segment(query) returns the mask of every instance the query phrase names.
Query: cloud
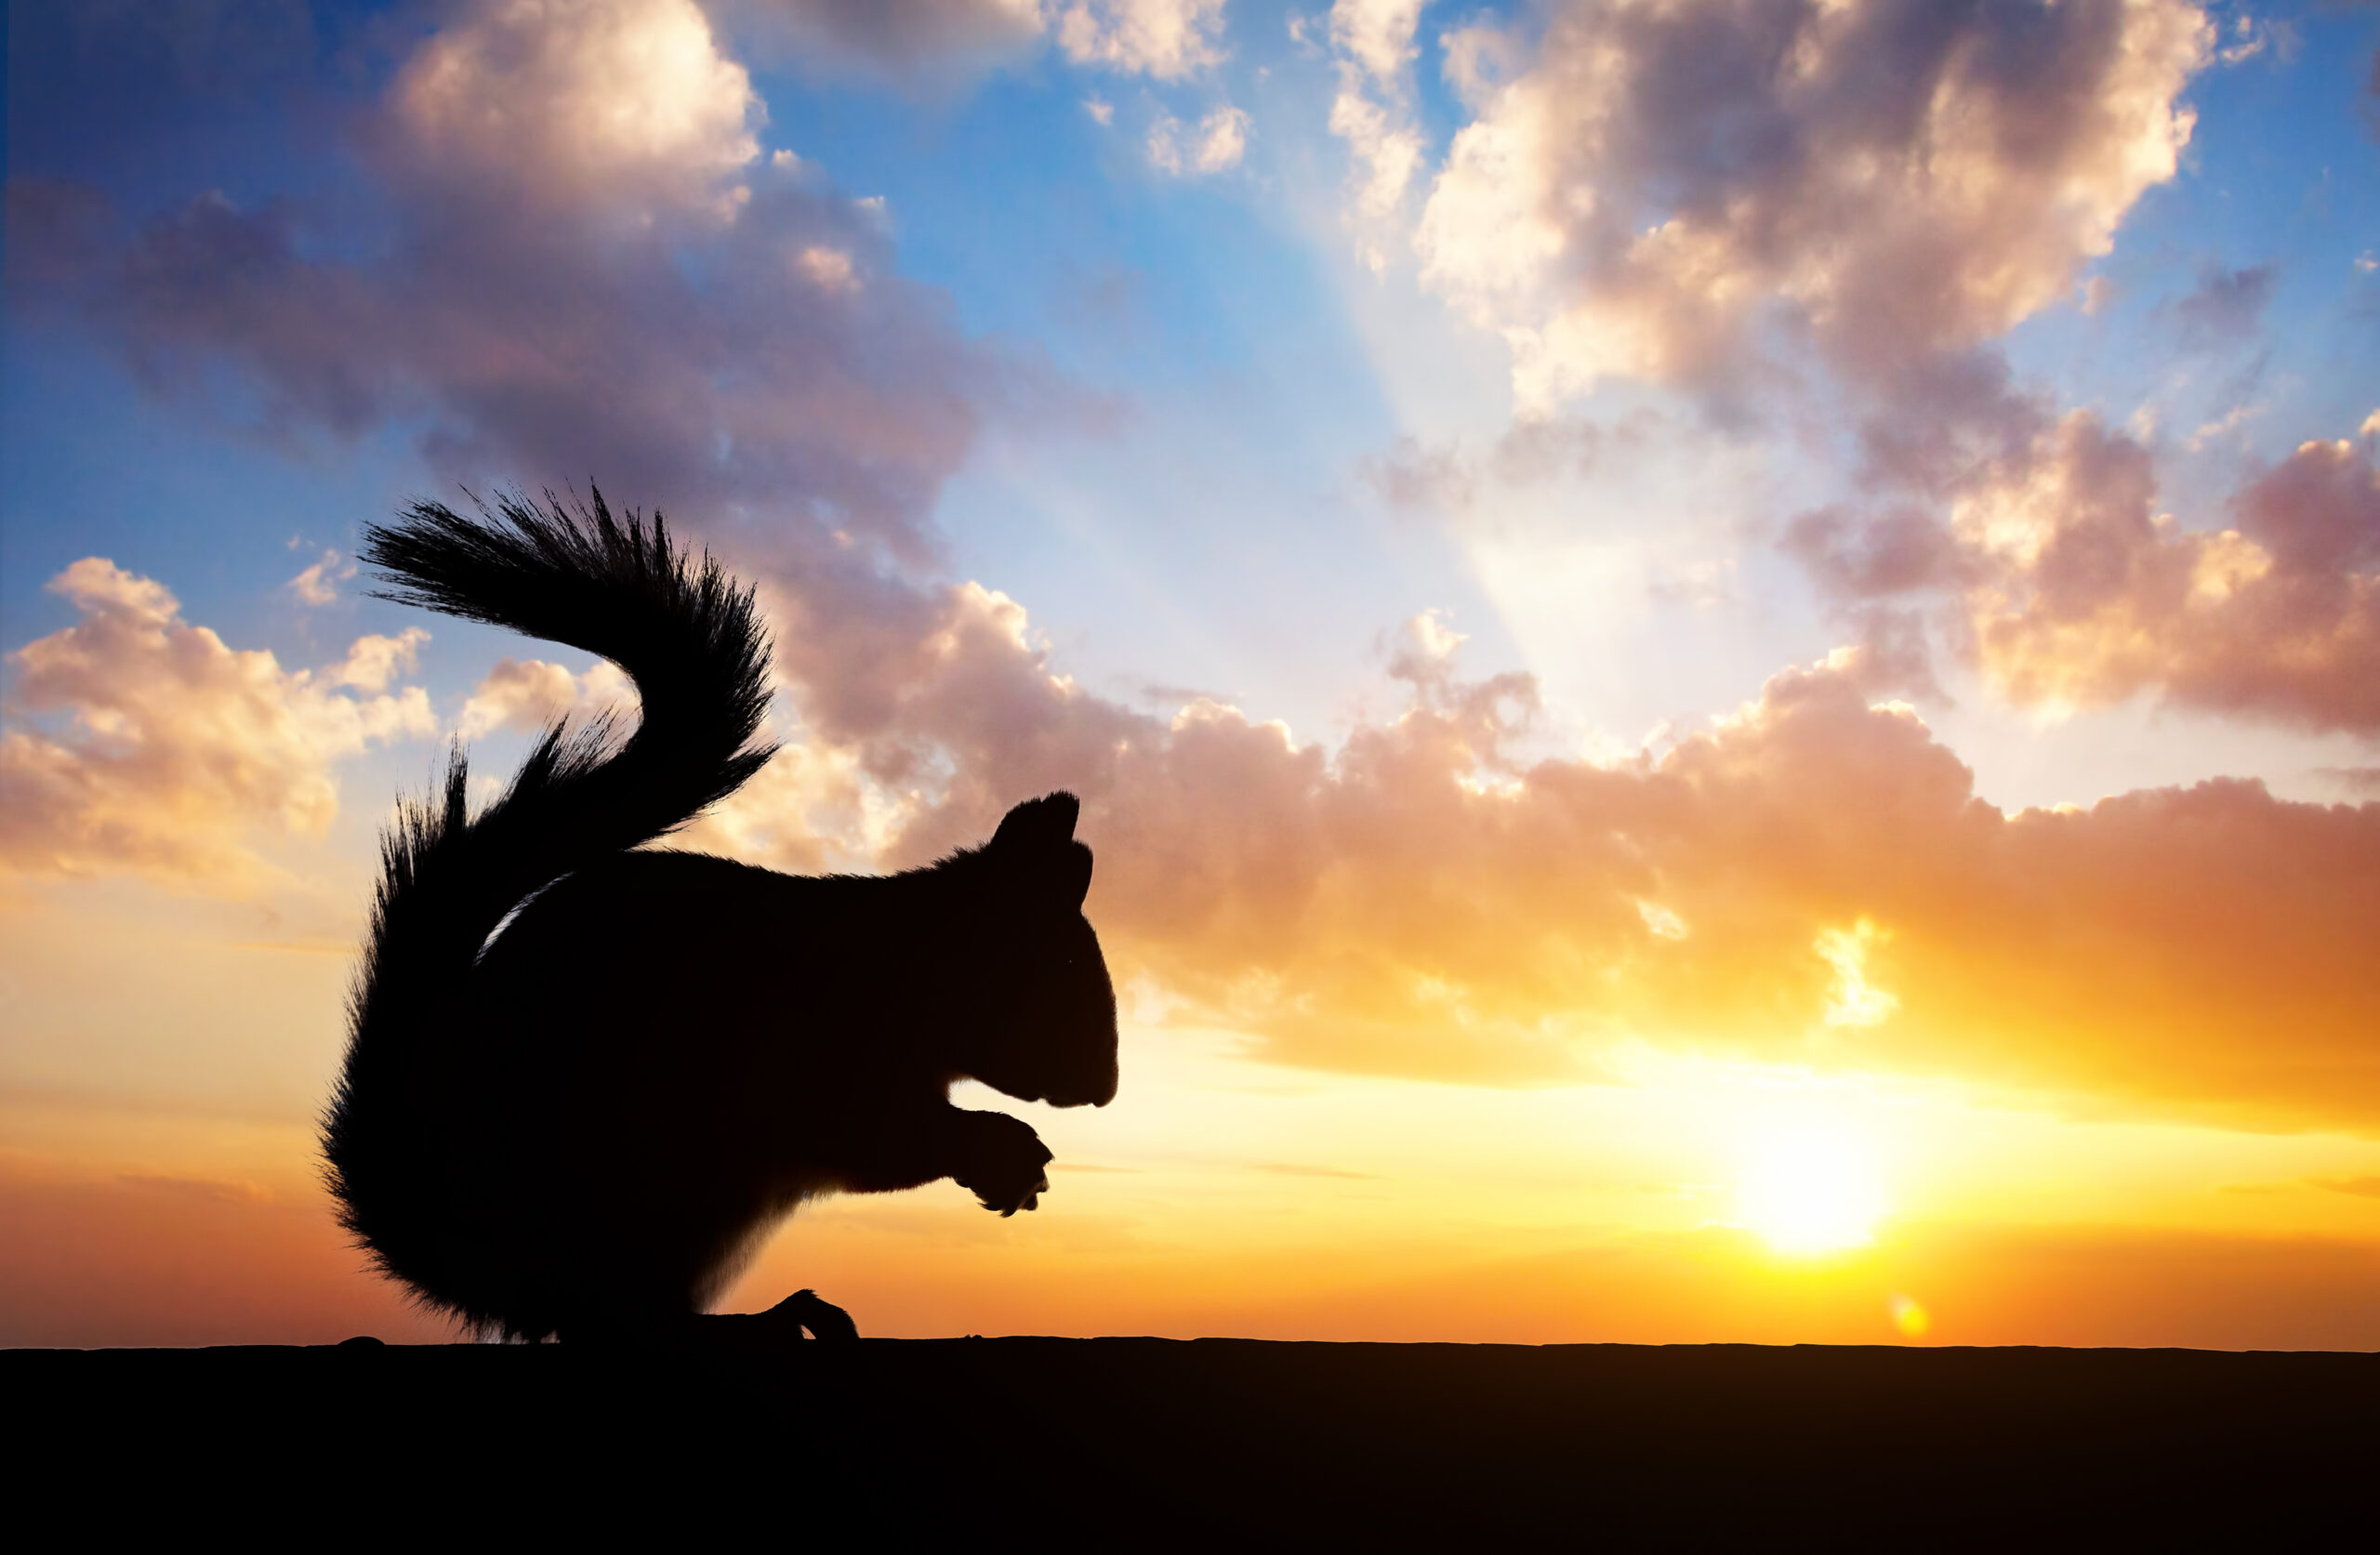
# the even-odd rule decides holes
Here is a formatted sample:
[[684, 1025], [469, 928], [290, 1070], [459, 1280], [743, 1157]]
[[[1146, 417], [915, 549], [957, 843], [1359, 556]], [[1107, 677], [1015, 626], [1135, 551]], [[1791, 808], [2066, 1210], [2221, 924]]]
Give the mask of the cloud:
[[1387, 227], [1403, 207], [1408, 191], [1422, 162], [1422, 141], [1412, 106], [1410, 70], [1422, 0], [1336, 0], [1329, 17], [1329, 38], [1338, 58], [1338, 85], [1329, 117], [1329, 130], [1347, 142], [1353, 162], [1351, 217], [1360, 235], [1360, 253], [1375, 273], [1387, 268]]
[[1152, 166], [1172, 175], [1220, 173], [1238, 165], [1245, 152], [1249, 117], [1245, 112], [1227, 104], [1216, 107], [1194, 128], [1169, 115], [1159, 117], [1152, 128], [1146, 146]]
[[723, 21], [809, 59], [904, 72], [939, 65], [974, 63], [1021, 49], [1043, 34], [1046, 19], [1039, 0], [715, 0], [707, 8]]
[[[1019, 797], [1073, 786], [1101, 860], [1091, 907], [1118, 963], [1283, 1063], [1493, 1082], [1579, 1076], [1638, 1041], [1793, 1062], [1931, 1074], [2270, 1124], [2369, 1125], [2380, 1113], [2366, 947], [2380, 904], [2380, 809], [2287, 805], [2243, 783], [2131, 795], [2075, 813], [2001, 815], [1909, 708], [1872, 705], [1884, 642], [1785, 675], [1711, 731], [1617, 764], [1527, 758], [1538, 693], [1524, 675], [1467, 679], [1443, 621], [1414, 622], [1388, 659], [1406, 705], [1325, 748], [1217, 699], [1193, 698], [1161, 717], [1098, 696], [1059, 672], [1019, 603], [975, 583], [934, 583], [929, 510], [1006, 368], [959, 337], [941, 299], [899, 281], [879, 212], [760, 152], [757, 103], [696, 13], [672, 0], [585, 0], [563, 9], [481, 0], [403, 63], [362, 142], [391, 217], [385, 243], [331, 229], [304, 206], [203, 197], [118, 242], [83, 201], [41, 198], [31, 259], [164, 389], [232, 369], [271, 427], [350, 437], [407, 419], [438, 468], [536, 481], [594, 472], [615, 493], [684, 507], [762, 588], [786, 681], [787, 752], [689, 837], [798, 868], [909, 864], [981, 838]], [[1889, 38], [1877, 6], [1802, 10], [1685, 1], [1567, 11], [1532, 65], [1501, 74], [1485, 45], [1448, 50], [1481, 112], [1434, 192], [1423, 232], [1452, 242], [1457, 205], [1516, 218], [1460, 263], [1504, 256], [1528, 296], [1581, 319], [1648, 287], [1654, 323], [1726, 354], [1758, 310], [1727, 278], [1804, 310], [1825, 349], [1858, 367], [1847, 310], [1911, 302], [1909, 274], [1938, 260], [1906, 373], [1969, 417], [1871, 427], [1871, 462], [1956, 504], [1940, 536], [1873, 534], [1855, 514], [1805, 548], [1850, 607], [1897, 612], [1951, 598], [2012, 686], [2044, 664], [2084, 664], [2058, 685], [2116, 686], [2138, 655], [2122, 633], [2068, 630], [2113, 611], [2150, 619], [2177, 574], [2252, 645], [2268, 614], [2222, 601], [2297, 579], [2272, 620], [2330, 607], [2332, 671], [2275, 649], [2241, 668], [2325, 709], [2353, 698], [2367, 451], [2315, 444], [2242, 497], [2237, 540], [2184, 539], [2156, 525], [2143, 468], [2096, 424], [2014, 412], [2002, 363], [1940, 350], [2057, 287], [2179, 143], [2173, 98], [2198, 47], [2188, 13], [2161, 0], [1964, 14], [1916, 7]], [[182, 622], [165, 590], [94, 560], [71, 590], [86, 620], [20, 652], [18, 701], [73, 727], [7, 733], [6, 854], [39, 870], [233, 871], [250, 826], [320, 827], [335, 799], [327, 766], [370, 743], [431, 731], [418, 690], [391, 691], [404, 639], [355, 649], [335, 670], [288, 672]], [[1785, 17], [1797, 74], [1752, 73], [1739, 125], [1695, 151], [1673, 133], [1689, 64], [1731, 82], [1750, 55], [1727, 29]], [[489, 675], [466, 715], [493, 729], [593, 700], [592, 677], [522, 660]], [[1634, 247], [1655, 186], [1678, 191], [1659, 228], [1716, 268], [1667, 273]], [[638, 124], [602, 120], [610, 78], [640, 37], [671, 61], [637, 88]], [[1861, 220], [1908, 195], [1970, 252]], [[1618, 227], [1575, 203], [1511, 199], [1548, 188], [1608, 195]], [[1174, 7], [1190, 38], [1220, 37], [1220, 7]], [[1818, 197], [1838, 253], [1792, 214], [1800, 191]], [[1911, 185], [1920, 144], [1964, 191]], [[1198, 50], [1131, 54], [1158, 74]], [[1185, 171], [1212, 139], [1203, 129], [1176, 142]], [[1591, 60], [1598, 35], [1640, 72]], [[1872, 152], [1879, 189], [1844, 181]]]
[[1412, 60], [1416, 52], [1414, 41], [1424, 0], [1334, 0], [1328, 23], [1332, 43], [1364, 72], [1376, 80], [1386, 81], [1397, 76]]
[[2101, 0], [1989, 7], [1916, 7], [1870, 0], [1818, 7], [1797, 0], [1579, 0], [1555, 11], [1528, 65], [1498, 86], [1470, 72], [1479, 48], [1448, 59], [1458, 86], [1486, 93], [1476, 116], [1457, 134], [1414, 236], [1425, 280], [1512, 348], [1515, 392], [1524, 411], [1546, 411], [1606, 375], [1708, 388], [1747, 373], [1765, 325], [1802, 331], [1836, 367], [1871, 377], [1919, 356], [1980, 343], [2071, 292], [2081, 265], [2109, 249], [2116, 225], [2144, 190], [2171, 177], [2194, 123], [2178, 93], [2208, 57], [2212, 33], [2199, 9], [2179, 0]]
[[718, 184], [753, 162], [760, 149], [750, 127], [762, 112], [744, 67], [718, 53], [708, 23], [694, 0], [480, 0], [458, 22], [429, 35], [404, 63], [390, 91], [387, 152], [416, 178], [569, 209], [605, 204], [639, 213], [712, 199]]
[[244, 841], [253, 830], [319, 835], [337, 810], [335, 763], [376, 745], [432, 734], [438, 726], [422, 689], [392, 685], [428, 634], [359, 638], [342, 663], [321, 670], [284, 670], [270, 652], [231, 650], [213, 630], [186, 622], [166, 588], [96, 557], [73, 564], [48, 585], [75, 606], [80, 621], [16, 651], [9, 728], [0, 735], [0, 864], [32, 876], [83, 876], [128, 871], [237, 893], [265, 873]]
[[889, 72], [901, 75], [987, 66], [1050, 39], [1074, 65], [1177, 81], [1223, 60], [1223, 0], [705, 0], [706, 7], [721, 22], [765, 49], [789, 52], [807, 63]]
[[576, 676], [562, 665], [536, 659], [522, 661], [505, 658], [476, 685], [462, 712], [457, 731], [466, 739], [474, 739], [499, 729], [534, 734], [563, 716], [576, 724], [610, 714], [631, 725], [640, 705], [634, 685], [615, 665], [602, 660]]
[[388, 222], [354, 231], [307, 204], [204, 194], [120, 240], [73, 191], [12, 188], [11, 265], [23, 246], [50, 305], [72, 306], [104, 331], [153, 388], [215, 405], [227, 379], [246, 393], [254, 425], [269, 436], [355, 438], [396, 420], [416, 428], [421, 453], [442, 478], [561, 484], [595, 475], [676, 509], [747, 510], [821, 542], [832, 532], [911, 560], [931, 553], [930, 504], [970, 445], [984, 404], [1023, 391], [1030, 373], [960, 338], [945, 298], [897, 276], [879, 204], [834, 193], [798, 158], [760, 156], [760, 107], [743, 68], [722, 55], [693, 0], [476, 0], [407, 58], [357, 137], [361, 158], [388, 202]]
[[1357, 467], [1360, 477], [1394, 507], [1459, 514], [1472, 507], [1482, 488], [1491, 485], [1510, 490], [1540, 485], [1567, 476], [1583, 478], [1594, 470], [1607, 448], [1637, 449], [1662, 421], [1654, 412], [1638, 411], [1610, 426], [1573, 415], [1514, 421], [1484, 448], [1458, 442], [1428, 443], [1401, 434], [1383, 454], [1366, 457]]
[[326, 606], [336, 602], [338, 597], [337, 584], [350, 580], [356, 574], [356, 565], [335, 550], [326, 548], [320, 559], [288, 582], [286, 586], [303, 604], [315, 607]]
[[429, 639], [430, 634], [424, 627], [408, 627], [395, 637], [370, 634], [355, 640], [345, 661], [320, 673], [328, 684], [377, 693], [385, 692], [400, 674], [412, 672], [416, 666], [419, 645]]
[[[2380, 1122], [2380, 1073], [2363, 1035], [2379, 1013], [2361, 949], [2380, 917], [2380, 809], [2292, 805], [2237, 781], [2126, 795], [2084, 810], [2008, 816], [1975, 797], [1971, 773], [1904, 705], [1871, 705], [1862, 652], [1776, 677], [1753, 704], [1672, 748], [1614, 763], [1526, 759], [1537, 691], [1527, 676], [1464, 677], [1458, 636], [1432, 615], [1410, 624], [1387, 662], [1408, 699], [1394, 716], [1358, 723], [1334, 751], [1208, 698], [1157, 717], [1094, 695], [1056, 670], [1021, 606], [965, 584], [877, 597], [806, 587], [803, 609], [832, 601], [879, 627], [864, 645], [780, 616], [805, 766], [788, 784], [803, 809], [774, 822], [781, 845], [825, 821], [845, 855], [875, 866], [911, 865], [982, 837], [1017, 797], [1065, 785], [1081, 795], [1100, 864], [1090, 906], [1121, 977], [1165, 988], [1190, 1020], [1247, 1033], [1257, 1055], [1288, 1065], [1503, 1084], [1589, 1076], [1636, 1043], [1788, 1063], [1958, 1076], [1983, 1085], [2268, 1127]], [[865, 842], [830, 811], [870, 811]], [[757, 797], [739, 825], [772, 824]]]
[[1056, 0], [1047, 8], [1061, 49], [1074, 63], [1098, 66], [1124, 73], [1142, 73], [1172, 81], [1220, 62], [1223, 57], [1221, 42], [1224, 23], [1223, 0]]
[[2021, 704], [2083, 709], [2150, 692], [2177, 705], [2318, 729], [2380, 733], [2380, 481], [2370, 440], [2308, 441], [2232, 496], [2233, 528], [2187, 531], [2157, 508], [2158, 483], [2148, 449], [2087, 412], [2013, 425], [1994, 455], [1946, 481], [1948, 521], [1914, 503], [1856, 515], [1831, 509], [1796, 518], [1784, 539], [1839, 605], [1947, 599], [1950, 636], [2003, 694]]
[[2357, 797], [2380, 797], [2380, 766], [2316, 769], [2313, 775]]
[[2213, 267], [2204, 271], [2197, 287], [2173, 307], [2180, 337], [2186, 346], [2200, 349], [2238, 346], [2253, 338], [2271, 296], [2277, 271], [2270, 264], [2237, 270]]
[[229, 1204], [251, 1204], [268, 1202], [271, 1196], [270, 1191], [252, 1181], [146, 1173], [121, 1173], [115, 1180], [122, 1186], [192, 1198]]

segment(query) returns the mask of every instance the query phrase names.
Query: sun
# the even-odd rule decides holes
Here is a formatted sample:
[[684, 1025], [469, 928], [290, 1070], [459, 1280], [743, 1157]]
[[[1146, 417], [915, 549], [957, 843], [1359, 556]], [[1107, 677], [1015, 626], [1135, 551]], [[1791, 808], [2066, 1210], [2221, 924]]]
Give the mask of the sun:
[[1746, 1153], [1737, 1197], [1739, 1219], [1778, 1252], [1799, 1255], [1822, 1254], [1867, 1245], [1886, 1210], [1885, 1198], [1876, 1152], [1854, 1130], [1805, 1125], [1771, 1130], [1755, 1138]]

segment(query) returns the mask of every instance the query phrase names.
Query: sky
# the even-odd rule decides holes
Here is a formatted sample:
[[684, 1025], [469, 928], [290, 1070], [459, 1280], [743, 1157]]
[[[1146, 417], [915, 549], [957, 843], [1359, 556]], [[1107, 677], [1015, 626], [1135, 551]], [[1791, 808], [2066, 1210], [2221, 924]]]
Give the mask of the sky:
[[1219, 1334], [1307, 1338], [2380, 1347], [2380, 7], [2117, 0], [21, 0], [8, 9], [5, 354], [0, 421], [0, 1343], [99, 1345], [442, 1338], [332, 1226], [313, 1152], [383, 822], [461, 737], [490, 795], [543, 718], [633, 702], [609, 665], [366, 597], [357, 534], [412, 498], [551, 488], [657, 511], [753, 583], [777, 638], [774, 763], [679, 841], [793, 872], [907, 868], [982, 839], [1012, 802], [1070, 787], [1098, 863], [1088, 903], [1122, 996], [1122, 1090], [1106, 1109], [1061, 1112], [959, 1090], [1033, 1122], [1058, 1154], [1040, 1210], [1002, 1220], [954, 1185], [805, 1206], [727, 1293], [736, 1311], [813, 1285], [875, 1334]]

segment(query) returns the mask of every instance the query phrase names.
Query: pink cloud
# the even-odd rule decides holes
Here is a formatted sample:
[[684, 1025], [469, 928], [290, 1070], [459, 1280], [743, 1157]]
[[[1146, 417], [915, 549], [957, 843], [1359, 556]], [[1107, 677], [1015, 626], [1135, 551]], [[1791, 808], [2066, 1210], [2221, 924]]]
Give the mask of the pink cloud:
[[2186, 531], [2158, 509], [2159, 480], [2149, 449], [2082, 411], [2053, 423], [2013, 401], [2001, 440], [1970, 464], [1941, 476], [1941, 489], [1871, 511], [1828, 510], [1797, 517], [1784, 537], [1830, 596], [1855, 613], [1897, 599], [1909, 609], [1939, 613], [1953, 639], [2001, 692], [2018, 703], [2095, 707], [2148, 692], [2184, 706], [2321, 730], [2380, 731], [2380, 482], [2370, 439], [2307, 441], [2233, 494], [2234, 528]]

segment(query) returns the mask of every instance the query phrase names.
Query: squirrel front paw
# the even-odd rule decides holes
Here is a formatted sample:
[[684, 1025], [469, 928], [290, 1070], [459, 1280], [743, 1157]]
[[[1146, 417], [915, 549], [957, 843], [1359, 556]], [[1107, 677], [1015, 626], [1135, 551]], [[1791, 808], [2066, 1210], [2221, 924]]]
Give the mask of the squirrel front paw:
[[1009, 1217], [1020, 1209], [1036, 1210], [1039, 1194], [1050, 1190], [1045, 1166], [1054, 1157], [1028, 1124], [998, 1113], [967, 1113], [958, 1149], [958, 1164], [949, 1174], [959, 1185], [974, 1193], [984, 1206]]

